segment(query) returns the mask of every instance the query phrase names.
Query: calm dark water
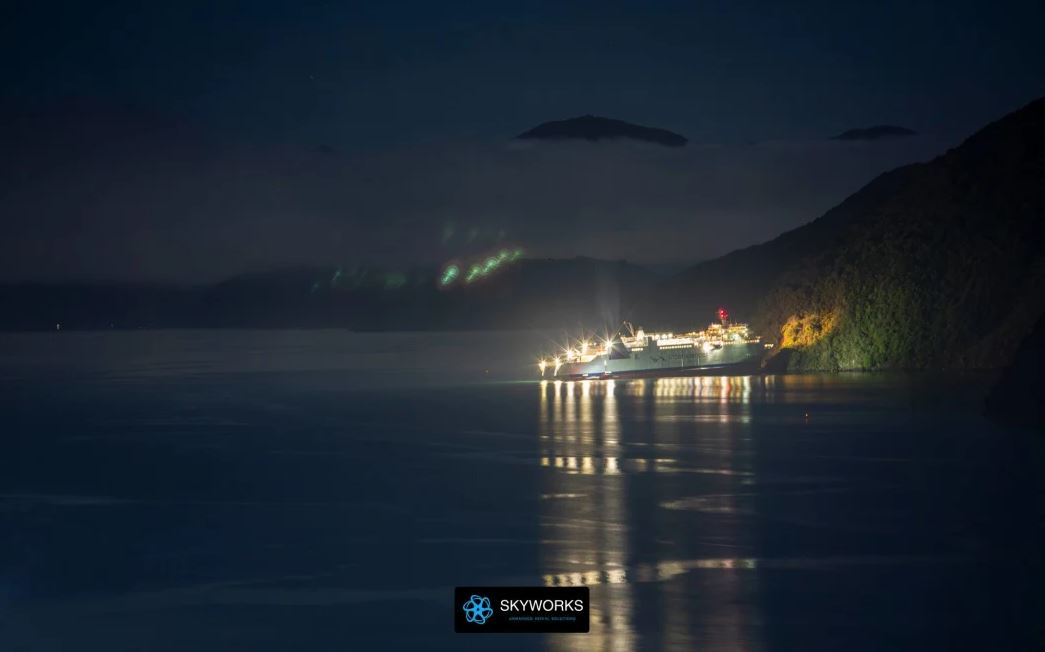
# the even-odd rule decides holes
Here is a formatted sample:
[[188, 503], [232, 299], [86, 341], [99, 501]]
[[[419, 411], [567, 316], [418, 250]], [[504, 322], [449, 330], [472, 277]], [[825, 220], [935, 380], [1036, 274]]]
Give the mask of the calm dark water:
[[[1032, 649], [1043, 628], [1041, 471], [1027, 433], [1002, 429], [978, 415], [984, 379], [845, 374], [543, 383], [524, 380], [541, 334], [358, 335], [333, 332], [184, 332], [0, 335], [0, 650], [357, 650], [361, 649], [680, 650], [875, 650]], [[589, 585], [594, 608], [590, 635], [460, 636], [452, 633], [452, 586], [460, 584]]]

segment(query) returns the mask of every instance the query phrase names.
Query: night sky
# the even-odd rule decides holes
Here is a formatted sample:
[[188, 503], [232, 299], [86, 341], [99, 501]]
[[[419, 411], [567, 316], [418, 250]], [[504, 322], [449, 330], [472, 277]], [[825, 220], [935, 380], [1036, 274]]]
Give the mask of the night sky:
[[[200, 2], [6, 2], [0, 10], [0, 50], [4, 69], [0, 100], [0, 281], [35, 280], [205, 281], [278, 266], [365, 263], [398, 266], [429, 264], [510, 244], [534, 256], [591, 256], [660, 264], [687, 264], [761, 241], [816, 217], [884, 170], [941, 153], [981, 126], [1045, 93], [1044, 3], [981, 2], [759, 3], [741, 1], [686, 3], [458, 3]], [[538, 123], [592, 113], [675, 131], [691, 139], [684, 149], [632, 142], [522, 143], [511, 138]], [[879, 124], [909, 126], [918, 136], [878, 142], [830, 141], [840, 131]]]

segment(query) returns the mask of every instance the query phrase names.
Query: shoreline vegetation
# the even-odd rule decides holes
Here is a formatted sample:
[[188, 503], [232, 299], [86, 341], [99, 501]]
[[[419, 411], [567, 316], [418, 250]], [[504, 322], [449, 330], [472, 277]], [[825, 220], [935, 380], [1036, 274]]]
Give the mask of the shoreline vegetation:
[[[961, 145], [927, 163], [908, 165], [880, 176], [819, 219], [770, 241], [691, 268], [680, 277], [657, 300], [688, 287], [716, 287], [716, 279], [726, 279], [693, 308], [702, 310], [733, 295], [742, 305], [735, 311], [751, 314], [754, 331], [777, 337], [775, 367], [795, 371], [823, 371], [901, 369], [999, 369], [1009, 365], [1045, 307], [1045, 102], [1040, 99], [978, 131]], [[686, 319], [687, 313], [675, 313], [675, 320]]]

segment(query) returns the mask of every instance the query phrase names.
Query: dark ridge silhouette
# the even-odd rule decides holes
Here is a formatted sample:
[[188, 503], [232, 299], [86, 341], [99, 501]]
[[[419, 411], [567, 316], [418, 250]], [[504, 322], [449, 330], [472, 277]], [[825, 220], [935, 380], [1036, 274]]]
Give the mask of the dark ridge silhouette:
[[672, 147], [683, 147], [689, 141], [683, 136], [667, 130], [642, 126], [615, 119], [589, 115], [558, 121], [546, 122], [517, 136], [518, 139], [550, 140], [566, 140], [570, 139], [592, 141], [619, 139], [625, 138]]
[[731, 308], [732, 315], [750, 321], [787, 356], [787, 366], [796, 369], [998, 368], [1008, 363], [1045, 308], [1045, 99], [1040, 99], [980, 130], [959, 146], [929, 162], [905, 166], [882, 175], [818, 219], [769, 241], [695, 266], [671, 279], [649, 304], [666, 322], [695, 324], [721, 304]]
[[901, 126], [889, 125], [878, 125], [866, 128], [856, 128], [845, 131], [832, 137], [831, 140], [844, 140], [849, 141], [862, 140], [869, 141], [896, 138], [908, 137], [918, 135], [915, 131]]

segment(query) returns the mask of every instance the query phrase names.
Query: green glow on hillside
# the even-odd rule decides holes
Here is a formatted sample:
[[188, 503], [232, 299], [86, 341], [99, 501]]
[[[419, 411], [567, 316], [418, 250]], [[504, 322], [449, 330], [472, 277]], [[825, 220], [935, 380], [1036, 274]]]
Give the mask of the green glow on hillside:
[[440, 280], [440, 285], [445, 286], [443, 287], [450, 285], [453, 281], [457, 279], [460, 274], [460, 269], [455, 263], [447, 266], [444, 270]]
[[[467, 273], [463, 273], [463, 280], [466, 285], [493, 274], [498, 270], [519, 259], [523, 254], [523, 248], [501, 249], [495, 254], [487, 256], [467, 266]], [[445, 267], [438, 281], [440, 287], [450, 287], [462, 274], [463, 268], [452, 262]]]

